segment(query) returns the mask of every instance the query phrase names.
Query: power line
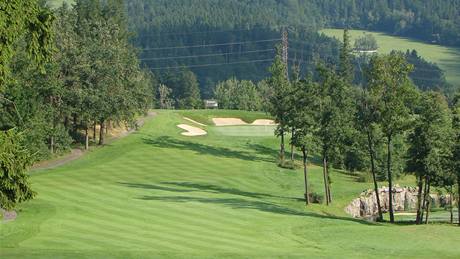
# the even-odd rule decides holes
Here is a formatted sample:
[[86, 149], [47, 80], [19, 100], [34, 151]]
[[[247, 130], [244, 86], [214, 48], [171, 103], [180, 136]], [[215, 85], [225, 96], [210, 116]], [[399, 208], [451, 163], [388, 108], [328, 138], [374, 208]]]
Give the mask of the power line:
[[185, 56], [166, 57], [156, 58], [143, 58], [138, 60], [143, 61], [149, 61], [164, 60], [183, 59], [191, 58], [206, 57], [222, 56], [227, 55], [246, 54], [252, 53], [256, 53], [271, 52], [275, 50], [273, 49], [265, 49], [263, 50], [244, 51], [242, 52], [230, 52], [214, 54], [193, 55]]
[[214, 66], [218, 66], [231, 65], [240, 64], [259, 63], [264, 62], [273, 61], [273, 59], [262, 59], [260, 60], [243, 61], [239, 62], [219, 63], [206, 64], [198, 65], [190, 65], [167, 67], [159, 67], [149, 68], [152, 70], [158, 70], [171, 69], [188, 68], [207, 67]]
[[235, 42], [229, 43], [209, 44], [194, 45], [184, 46], [164, 47], [154, 48], [150, 48], [140, 49], [138, 50], [145, 51], [166, 50], [173, 49], [177, 49], [196, 48], [206, 47], [219, 46], [239, 45], [251, 44], [250, 43], [270, 42], [280, 41], [282, 39], [276, 38], [278, 39], [271, 39], [255, 41]]
[[248, 32], [256, 30], [264, 30], [264, 28], [246, 28], [244, 29], [224, 30], [204, 31], [186, 32], [180, 33], [182, 32], [175, 32], [171, 33], [167, 32], [165, 33], [161, 32], [157, 33], [154, 35], [146, 35], [141, 37], [137, 37], [134, 39], [140, 39], [156, 37], [161, 36], [172, 35], [170, 36], [179, 35], [184, 35], [203, 34], [218, 33], [231, 32], [235, 32], [246, 31]]

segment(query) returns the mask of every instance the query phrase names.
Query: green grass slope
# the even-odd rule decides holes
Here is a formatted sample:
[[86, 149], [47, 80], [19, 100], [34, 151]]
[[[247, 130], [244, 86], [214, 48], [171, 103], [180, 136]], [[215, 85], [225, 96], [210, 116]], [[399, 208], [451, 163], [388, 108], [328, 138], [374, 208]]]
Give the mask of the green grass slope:
[[47, 3], [53, 8], [57, 8], [61, 6], [63, 6], [61, 5], [65, 2], [68, 4], [72, 4], [76, 2], [73, 0], [47, 0]]
[[[405, 51], [415, 49], [421, 56], [429, 61], [436, 63], [439, 67], [445, 71], [446, 78], [448, 82], [457, 86], [460, 86], [460, 49], [456, 48], [440, 46], [440, 45], [429, 44], [405, 38], [397, 37], [382, 33], [357, 30], [350, 30], [350, 35], [353, 41], [365, 33], [372, 34], [376, 39], [380, 47], [379, 52], [382, 53], [389, 53], [393, 50]], [[342, 40], [343, 36], [343, 30], [339, 29], [325, 29], [320, 31], [329, 36]]]
[[[314, 205], [306, 208], [302, 200], [303, 180], [302, 172], [279, 169], [275, 164], [277, 141], [273, 136], [259, 137], [238, 137], [221, 134], [209, 126], [210, 135], [195, 138], [181, 136], [176, 124], [187, 123], [178, 112], [161, 111], [158, 116], [148, 121], [140, 131], [100, 149], [94, 150], [78, 160], [59, 168], [33, 174], [31, 180], [38, 195], [36, 199], [23, 205], [16, 221], [0, 224], [0, 258], [104, 258], [108, 257], [127, 258], [161, 257], [166, 258], [219, 258], [242, 257], [248, 258], [291, 257], [373, 258], [377, 257], [442, 258], [459, 258], [460, 228], [444, 225], [432, 225], [424, 226], [375, 224], [349, 218], [343, 211], [344, 207], [363, 190], [371, 186], [367, 183], [358, 183], [354, 177], [334, 172], [332, 188], [335, 201], [332, 206]], [[315, 191], [321, 193], [322, 179], [320, 167], [311, 166], [311, 185]], [[207, 112], [197, 111], [197, 116], [209, 116]]]

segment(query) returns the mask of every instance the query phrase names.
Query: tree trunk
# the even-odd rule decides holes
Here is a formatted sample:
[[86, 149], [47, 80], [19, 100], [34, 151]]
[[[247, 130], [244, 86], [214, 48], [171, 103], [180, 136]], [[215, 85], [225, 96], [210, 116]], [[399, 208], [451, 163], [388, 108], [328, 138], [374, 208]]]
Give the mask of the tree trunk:
[[68, 116], [65, 116], [64, 121], [64, 126], [67, 132], [69, 131], [69, 121]]
[[457, 206], [458, 210], [457, 208], [458, 212], [458, 225], [460, 228], [460, 177], [458, 176], [457, 175], [457, 179], [458, 193]]
[[93, 129], [93, 141], [96, 142], [97, 134], [97, 124], [98, 123], [94, 122]]
[[323, 153], [323, 176], [324, 180], [325, 194], [326, 204], [329, 205], [329, 192], [327, 176], [327, 162], [326, 157]]
[[284, 134], [284, 130], [281, 130], [281, 135], [280, 152], [280, 161], [281, 163], [284, 162], [285, 156], [285, 147]]
[[307, 160], [307, 154], [305, 146], [303, 146], [302, 149], [303, 158], [304, 176], [305, 192], [304, 197], [305, 195], [305, 199], [306, 205], [309, 205], [310, 201], [309, 200], [308, 183], [308, 177]]
[[50, 139], [50, 150], [51, 154], [54, 154], [54, 147], [55, 145], [54, 136], [51, 136]]
[[422, 176], [418, 176], [417, 181], [418, 179], [418, 185], [417, 204], [417, 208], [416, 225], [421, 224], [422, 220], [422, 202], [423, 184], [423, 180]]
[[383, 221], [383, 215], [380, 201], [380, 197], [376, 175], [375, 164], [375, 159], [374, 154], [375, 154], [373, 146], [373, 140], [371, 134], [371, 133], [368, 129], [368, 146], [371, 163], [371, 171], [373, 178], [374, 187], [374, 191], [376, 196], [376, 200], [378, 209], [378, 221]]
[[105, 122], [103, 121], [100, 122], [99, 141], [99, 145], [103, 145], [104, 143], [105, 138], [105, 134], [103, 133], [105, 133], [104, 128], [105, 130]]
[[86, 126], [85, 131], [85, 150], [88, 150], [89, 148], [89, 133], [88, 126]]
[[428, 218], [430, 213], [431, 203], [431, 198], [430, 194], [431, 188], [431, 180], [429, 176], [427, 176], [426, 179], [426, 184], [427, 186], [425, 196], [425, 214], [426, 212], [425, 219], [425, 224], [428, 224]]
[[450, 189], [450, 195], [449, 193], [450, 197], [450, 222], [452, 225], [454, 221], [452, 220], [454, 220], [453, 215], [453, 196], [454, 198], [453, 193], [453, 187], [451, 184]]
[[78, 131], [78, 118], [77, 114], [74, 114], [73, 117], [73, 131], [75, 135]]
[[423, 196], [422, 194], [423, 198], [422, 203], [421, 215], [420, 224], [422, 224], [423, 223], [424, 215], [425, 217], [426, 202], [427, 187], [428, 185], [427, 177], [425, 175], [425, 182], [423, 190]]
[[426, 197], [427, 195], [427, 200], [426, 213], [425, 224], [428, 224], [429, 214], [431, 206], [430, 188], [431, 186], [430, 177], [427, 177], [427, 183], [428, 187]]
[[332, 195], [331, 190], [330, 179], [329, 168], [330, 168], [328, 163], [328, 159], [326, 157], [326, 172], [327, 186], [328, 196], [329, 204], [333, 203], [332, 202]]
[[[294, 150], [294, 145], [291, 143], [291, 161], [294, 161], [295, 157]], [[293, 137], [294, 137], [295, 131], [296, 130], [292, 129], [291, 138], [291, 142]]]
[[394, 218], [393, 199], [392, 176], [391, 163], [392, 159], [391, 154], [392, 150], [391, 149], [391, 143], [392, 139], [391, 136], [388, 136], [387, 147], [387, 169], [388, 173], [389, 193], [389, 206], [390, 222], [393, 223], [394, 223]]

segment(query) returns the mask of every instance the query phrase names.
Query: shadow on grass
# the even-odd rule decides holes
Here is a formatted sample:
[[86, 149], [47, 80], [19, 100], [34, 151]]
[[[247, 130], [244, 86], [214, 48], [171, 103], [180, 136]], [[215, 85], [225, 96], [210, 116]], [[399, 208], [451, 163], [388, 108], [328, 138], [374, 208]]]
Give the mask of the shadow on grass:
[[264, 212], [283, 215], [294, 216], [312, 217], [316, 218], [325, 219], [342, 220], [362, 224], [376, 226], [380, 226], [377, 224], [357, 219], [336, 216], [326, 215], [310, 212], [305, 212], [299, 211], [267, 202], [259, 201], [253, 201], [244, 199], [236, 198], [208, 198], [198, 197], [176, 196], [144, 196], [137, 199], [149, 201], [156, 201], [175, 202], [180, 203], [195, 202], [211, 204], [218, 204], [223, 205], [229, 207], [233, 209], [252, 209]]
[[187, 190], [183, 189], [173, 188], [162, 186], [152, 184], [148, 184], [130, 183], [124, 183], [120, 182], [118, 183], [127, 187], [134, 188], [143, 189], [156, 190], [174, 192], [180, 192], [184, 193], [189, 192], [194, 192], [194, 190]]
[[163, 182], [162, 184], [181, 187], [181, 189], [162, 186], [149, 184], [119, 183], [125, 186], [132, 188], [137, 188], [175, 192], [179, 193], [194, 192], [194, 191], [205, 192], [216, 194], [227, 194], [245, 197], [243, 198], [221, 198], [201, 197], [179, 196], [143, 196], [136, 199], [151, 201], [159, 201], [185, 203], [190, 202], [196, 202], [212, 204], [220, 204], [235, 209], [252, 209], [265, 212], [284, 215], [312, 217], [326, 219], [331, 219], [349, 221], [369, 225], [378, 225], [374, 223], [362, 220], [345, 217], [341, 217], [332, 215], [326, 215], [310, 212], [304, 212], [281, 206], [271, 202], [249, 200], [244, 198], [253, 198], [257, 199], [268, 198], [275, 198], [288, 199], [304, 203], [304, 200], [299, 198], [291, 198], [262, 193], [248, 192], [232, 188], [225, 188], [209, 184], [203, 184], [184, 182]]
[[240, 151], [233, 150], [228, 148], [212, 146], [189, 141], [185, 141], [179, 140], [171, 137], [165, 136], [160, 137], [152, 138], [143, 137], [144, 143], [160, 148], [174, 148], [182, 150], [188, 150], [196, 152], [200, 154], [207, 155], [211, 155], [220, 157], [240, 159], [242, 160], [251, 161], [276, 162], [274, 161], [276, 160], [268, 158], [259, 156], [255, 153]]

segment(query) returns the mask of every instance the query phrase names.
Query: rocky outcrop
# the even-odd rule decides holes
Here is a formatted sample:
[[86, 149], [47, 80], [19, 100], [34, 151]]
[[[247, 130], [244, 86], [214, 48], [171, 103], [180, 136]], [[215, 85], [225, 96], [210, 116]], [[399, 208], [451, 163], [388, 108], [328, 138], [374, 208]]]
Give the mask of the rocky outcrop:
[[0, 215], [2, 215], [2, 218], [4, 222], [11, 221], [15, 220], [17, 216], [17, 215], [16, 211], [12, 210], [14, 211], [7, 211], [1, 208], [0, 209]]
[[[374, 218], [378, 214], [378, 210], [375, 192], [372, 189], [362, 192], [359, 198], [353, 200], [345, 209], [346, 212], [352, 216], [358, 218]], [[393, 207], [395, 212], [410, 211], [415, 211], [417, 204], [417, 200], [418, 188], [412, 187], [401, 187], [397, 186], [393, 188]], [[450, 195], [446, 195], [430, 194], [431, 200], [431, 207], [442, 207], [450, 203]], [[383, 213], [389, 210], [389, 187], [381, 187], [379, 190], [380, 201]]]

